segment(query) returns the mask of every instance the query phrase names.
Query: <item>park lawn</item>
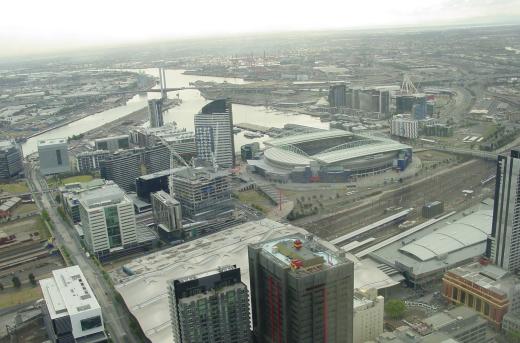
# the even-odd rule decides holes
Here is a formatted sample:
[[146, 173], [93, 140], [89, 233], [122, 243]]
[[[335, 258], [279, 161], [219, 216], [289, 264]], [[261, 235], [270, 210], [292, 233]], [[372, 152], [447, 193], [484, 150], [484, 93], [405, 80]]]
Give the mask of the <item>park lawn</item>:
[[53, 187], [59, 186], [71, 183], [86, 182], [93, 180], [93, 176], [91, 175], [76, 175], [78, 176], [73, 176], [62, 179], [57, 179], [57, 180], [52, 177], [47, 180], [48, 186], [52, 188]]
[[12, 183], [0, 183], [0, 193], [2, 192], [6, 192], [12, 194], [24, 193], [28, 193], [29, 189], [25, 181], [18, 181], [20, 182]]
[[240, 202], [247, 204], [258, 209], [262, 209], [263, 213], [273, 206], [269, 199], [259, 192], [255, 190], [246, 190], [248, 191], [238, 192], [236, 194]]
[[42, 298], [42, 293], [40, 287], [36, 287], [25, 285], [20, 289], [16, 290], [10, 287], [0, 291], [0, 308], [4, 308], [26, 303], [34, 301]]

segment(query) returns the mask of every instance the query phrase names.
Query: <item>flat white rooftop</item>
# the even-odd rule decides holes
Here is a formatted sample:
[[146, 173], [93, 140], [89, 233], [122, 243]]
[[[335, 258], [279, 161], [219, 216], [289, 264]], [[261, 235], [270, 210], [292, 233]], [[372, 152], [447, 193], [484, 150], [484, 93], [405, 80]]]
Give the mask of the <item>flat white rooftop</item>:
[[92, 291], [86, 279], [81, 270], [77, 265], [52, 271], [54, 277], [40, 280], [40, 285], [50, 316], [52, 319], [68, 315], [72, 316], [83, 311], [99, 308], [99, 304]]
[[65, 144], [67, 143], [67, 139], [63, 138], [55, 138], [53, 139], [39, 140], [37, 144], [39, 146], [37, 147], [42, 147], [55, 145], [60, 144]]

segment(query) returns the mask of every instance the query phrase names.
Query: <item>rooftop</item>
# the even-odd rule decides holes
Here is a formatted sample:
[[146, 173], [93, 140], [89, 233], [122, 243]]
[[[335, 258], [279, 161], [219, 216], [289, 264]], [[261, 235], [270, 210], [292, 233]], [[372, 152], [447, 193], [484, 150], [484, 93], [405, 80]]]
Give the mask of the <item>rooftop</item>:
[[67, 139], [63, 138], [53, 138], [55, 139], [39, 140], [38, 140], [37, 144], [39, 147], [50, 146], [58, 144], [67, 144]]
[[335, 138], [344, 137], [350, 137], [354, 135], [351, 132], [343, 130], [324, 130], [320, 131], [308, 133], [293, 135], [281, 138], [266, 141], [263, 143], [267, 146], [277, 147], [278, 146], [300, 144], [298, 143], [309, 142], [319, 140]]
[[[493, 204], [492, 200], [486, 200], [464, 212], [447, 214], [443, 216], [441, 220], [430, 220], [425, 223], [433, 221], [430, 225], [418, 225], [419, 230], [409, 229], [412, 233], [390, 241], [384, 245], [378, 245], [376, 249], [368, 249], [368, 254], [377, 260], [388, 265], [405, 269], [413, 276], [428, 275], [429, 273], [440, 272], [477, 256], [481, 255], [485, 252], [487, 237], [486, 232], [491, 232], [491, 215]], [[365, 253], [356, 255], [361, 256]]]
[[126, 196], [124, 191], [116, 184], [110, 183], [98, 188], [87, 190], [80, 194], [79, 199], [81, 203], [85, 205], [85, 207], [90, 208], [102, 207], [111, 204], [117, 204], [122, 202], [126, 200], [130, 201]]
[[0, 141], [0, 150], [6, 151], [16, 146], [14, 141], [8, 140], [2, 140], [4, 141]]
[[[169, 317], [169, 309], [167, 299], [167, 284], [169, 280], [182, 278], [186, 276], [197, 274], [226, 265], [236, 265], [241, 271], [241, 279], [249, 287], [249, 276], [248, 245], [268, 241], [279, 241], [283, 237], [309, 234], [306, 230], [289, 224], [285, 224], [266, 219], [238, 225], [222, 231], [142, 257], [136, 258], [122, 267], [127, 273], [117, 270], [112, 275], [116, 289], [122, 296], [131, 313], [136, 317], [146, 336], [154, 343], [172, 342], [173, 340]], [[356, 288], [367, 288], [397, 284], [375, 266], [355, 264], [354, 269], [355, 276], [354, 281]], [[315, 238], [320, 245], [333, 252], [339, 251], [336, 247], [329, 243]]]
[[39, 281], [46, 304], [51, 318], [56, 318], [68, 315], [73, 315], [88, 310], [99, 308], [99, 305], [86, 279], [81, 270], [77, 265], [52, 271], [53, 277], [45, 279]]

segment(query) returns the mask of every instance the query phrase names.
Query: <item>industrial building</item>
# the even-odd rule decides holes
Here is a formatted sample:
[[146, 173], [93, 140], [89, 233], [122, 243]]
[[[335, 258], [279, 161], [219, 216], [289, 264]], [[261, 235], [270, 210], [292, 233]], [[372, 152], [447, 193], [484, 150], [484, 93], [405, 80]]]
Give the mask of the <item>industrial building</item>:
[[121, 149], [129, 149], [130, 145], [129, 135], [122, 135], [118, 136], [114, 136], [96, 139], [94, 141], [95, 150], [103, 150], [107, 151], [114, 152]]
[[418, 137], [419, 128], [418, 121], [400, 116], [398, 115], [393, 117], [390, 124], [391, 134], [394, 136], [410, 139], [417, 139]]
[[269, 343], [280, 342], [353, 342], [353, 303], [354, 279], [353, 262], [331, 250], [314, 239], [311, 235], [294, 234], [283, 237], [264, 241], [248, 247], [253, 332], [256, 341]]
[[156, 223], [159, 236], [161, 239], [169, 242], [182, 240], [184, 236], [182, 228], [182, 212], [180, 203], [173, 197], [164, 191], [160, 190], [151, 194], [151, 202], [154, 221]]
[[117, 184], [107, 184], [101, 187], [82, 192], [79, 196], [79, 207], [81, 222], [83, 228], [86, 246], [90, 253], [99, 256], [107, 255], [125, 249], [132, 248], [138, 244], [136, 225], [133, 203]]
[[99, 170], [100, 166], [100, 161], [106, 158], [110, 155], [110, 152], [106, 150], [95, 150], [93, 151], [87, 151], [81, 152], [76, 155], [76, 170], [81, 173], [88, 173], [97, 170]]
[[56, 138], [58, 139], [39, 140], [37, 144], [40, 166], [40, 172], [44, 175], [49, 175], [70, 172], [69, 156], [68, 151], [68, 144], [66, 139], [62, 138]]
[[232, 106], [229, 99], [219, 99], [211, 102], [204, 106], [199, 113], [194, 116], [196, 146], [197, 150], [197, 157], [204, 160], [211, 161], [215, 160], [218, 165], [227, 168], [235, 166], [235, 155], [233, 131], [233, 123]]
[[504, 269], [514, 273], [520, 272], [520, 222], [518, 221], [517, 214], [520, 209], [520, 200], [519, 196], [520, 182], [520, 148], [511, 149], [510, 155], [498, 155], [495, 191], [495, 204], [493, 214], [493, 219], [491, 236], [488, 243], [486, 254], [494, 263]]
[[489, 261], [481, 260], [449, 270], [443, 277], [443, 284], [442, 293], [445, 299], [454, 304], [460, 304], [473, 309], [493, 324], [496, 328], [500, 328], [504, 315], [509, 311], [512, 302], [514, 298], [520, 296], [520, 279], [514, 275], [510, 275], [507, 271], [489, 263]]
[[8, 140], [0, 141], [0, 180], [6, 180], [16, 176], [20, 174], [23, 170], [23, 155], [20, 146], [16, 142]]
[[[202, 237], [172, 247], [164, 250], [136, 258], [124, 265], [122, 270], [115, 271], [113, 278], [116, 290], [120, 293], [132, 315], [136, 318], [143, 331], [149, 340], [154, 343], [171, 343], [173, 339], [170, 321], [164, 321], [169, 315], [167, 284], [170, 280], [215, 269], [223, 265], [235, 265], [241, 270], [242, 280], [251, 291], [248, 262], [248, 245], [299, 233], [304, 235], [309, 233], [301, 228], [267, 219], [240, 224], [215, 233], [210, 236]], [[379, 290], [399, 284], [402, 277], [396, 281], [381, 271], [376, 264], [372, 263], [368, 260], [355, 262], [354, 269], [354, 287], [360, 289], [376, 288]], [[313, 238], [333, 251], [340, 252], [331, 243]]]
[[49, 338], [53, 343], [78, 342], [85, 342], [94, 343], [107, 342], [108, 340], [104, 330], [104, 321], [100, 306], [87, 280], [78, 265], [60, 269], [52, 271], [52, 277], [45, 279], [39, 281], [44, 301], [42, 308], [44, 322]]
[[179, 343], [208, 342], [250, 343], [250, 324], [249, 301], [247, 286], [242, 282], [240, 269], [235, 266], [222, 266], [215, 270], [210, 270], [205, 272], [176, 279], [169, 282], [170, 315], [173, 329], [174, 342]]
[[[60, 202], [68, 216], [71, 218], [73, 223], [78, 223], [81, 221], [79, 207], [79, 196], [82, 192], [99, 188], [108, 183], [104, 180], [100, 179], [95, 179], [88, 182], [78, 183], [72, 183], [66, 184], [59, 188], [61, 201]], [[109, 181], [109, 183], [113, 181]]]
[[375, 339], [383, 332], [384, 326], [384, 297], [377, 295], [377, 289], [369, 289], [367, 290], [355, 290], [354, 294], [353, 305], [354, 312], [353, 315], [353, 343], [364, 343]]
[[386, 138], [356, 134], [341, 130], [327, 130], [289, 136], [264, 142], [266, 146], [262, 159], [257, 160], [248, 160], [249, 169], [271, 180], [286, 182], [347, 182], [353, 177], [360, 177], [380, 173], [393, 168], [404, 170], [412, 160], [412, 147]]
[[137, 149], [125, 150], [117, 151], [104, 159], [99, 161], [100, 174], [101, 178], [108, 180], [112, 180], [123, 189], [128, 192], [129, 191], [135, 191], [135, 181], [142, 173], [142, 156], [144, 149], [139, 148]]
[[380, 243], [356, 254], [360, 258], [368, 255], [372, 259], [401, 271], [409, 284], [415, 286], [420, 286], [436, 280], [440, 280], [447, 269], [456, 267], [470, 261], [474, 258], [480, 256], [485, 252], [487, 237], [491, 233], [492, 213], [492, 199], [471, 209], [467, 212], [458, 214], [449, 213], [437, 218], [433, 218], [401, 233], [385, 242]]
[[183, 216], [188, 217], [194, 220], [205, 220], [214, 218], [225, 212], [233, 209], [229, 176], [229, 172], [222, 170], [214, 170], [210, 168], [199, 167], [195, 168], [189, 167], [181, 167], [174, 169], [173, 177], [173, 189], [175, 193], [175, 198], [181, 203]]
[[160, 127], [164, 125], [163, 112], [163, 104], [162, 99], [150, 99], [152, 100], [148, 100], [148, 106], [150, 127], [155, 128]]

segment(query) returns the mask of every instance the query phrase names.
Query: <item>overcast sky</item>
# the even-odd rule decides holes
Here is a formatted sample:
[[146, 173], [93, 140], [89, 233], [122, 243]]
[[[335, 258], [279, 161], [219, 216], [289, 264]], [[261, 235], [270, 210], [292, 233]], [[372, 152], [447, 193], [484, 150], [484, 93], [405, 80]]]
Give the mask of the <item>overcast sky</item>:
[[327, 0], [262, 0], [258, 1], [240, 0], [87, 0], [1, 0], [0, 41], [0, 56], [14, 55], [68, 49], [93, 45], [140, 42], [148, 40], [162, 40], [189, 37], [275, 31], [356, 28], [366, 28], [382, 26], [409, 26], [476, 23], [520, 22], [520, 0]]

